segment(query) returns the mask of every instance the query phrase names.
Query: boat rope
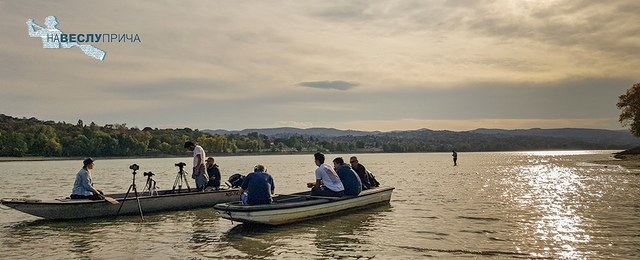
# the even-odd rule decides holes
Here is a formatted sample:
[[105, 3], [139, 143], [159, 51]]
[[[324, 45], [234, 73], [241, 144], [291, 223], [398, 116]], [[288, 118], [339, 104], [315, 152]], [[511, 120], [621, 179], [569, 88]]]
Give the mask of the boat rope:
[[233, 224], [233, 219], [231, 215], [231, 211], [228, 211], [227, 209], [226, 214], [228, 214], [231, 221], [232, 226], [234, 223]]

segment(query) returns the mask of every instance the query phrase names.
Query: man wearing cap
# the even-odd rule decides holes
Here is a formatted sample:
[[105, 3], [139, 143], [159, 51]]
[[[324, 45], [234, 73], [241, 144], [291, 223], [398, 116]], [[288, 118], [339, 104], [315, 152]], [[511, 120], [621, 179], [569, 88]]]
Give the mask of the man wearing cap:
[[73, 199], [84, 199], [99, 200], [104, 199], [103, 192], [93, 187], [91, 176], [91, 171], [94, 166], [94, 161], [92, 158], [88, 158], [83, 161], [83, 168], [77, 173], [76, 177], [70, 198]]

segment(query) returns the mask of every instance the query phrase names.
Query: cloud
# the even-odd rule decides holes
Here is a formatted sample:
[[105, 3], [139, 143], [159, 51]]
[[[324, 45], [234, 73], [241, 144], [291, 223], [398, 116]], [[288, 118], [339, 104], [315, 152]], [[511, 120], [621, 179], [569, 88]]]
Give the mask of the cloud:
[[461, 19], [465, 27], [471, 31], [480, 34], [505, 40], [523, 39], [562, 47], [580, 47], [588, 50], [632, 57], [640, 52], [640, 44], [637, 40], [637, 35], [640, 30], [640, 17], [636, 15], [640, 7], [640, 2], [629, 0], [610, 2], [582, 0], [584, 1], [546, 1], [520, 2], [509, 4], [502, 2], [480, 6], [477, 13], [482, 14]]
[[343, 81], [316, 81], [314, 82], [302, 82], [297, 84], [297, 85], [306, 87], [324, 89], [348, 90], [360, 85], [358, 83], [354, 83]]
[[[278, 124], [328, 126], [360, 120], [370, 122], [367, 127], [374, 131], [388, 120], [390, 128], [399, 117], [420, 120], [466, 120], [480, 128], [496, 119], [495, 128], [503, 120], [558, 120], [552, 122], [580, 125], [575, 119], [617, 118], [616, 98], [633, 84], [640, 66], [640, 43], [636, 37], [640, 32], [640, 3], [634, 0], [609, 2], [580, 0], [520, 1], [480, 0], [476, 1], [434, 0], [320, 2], [284, 1], [211, 2], [192, 0], [176, 3], [137, 2], [124, 5], [61, 1], [66, 4], [23, 1], [0, 1], [0, 30], [5, 37], [0, 38], [0, 110], [7, 114], [73, 122], [80, 118], [98, 123], [117, 122], [143, 126], [240, 129]], [[28, 38], [25, 21], [31, 17], [41, 24], [47, 15], [57, 15], [65, 33], [139, 33], [143, 43], [95, 43], [110, 56], [103, 62], [95, 62], [76, 49], [64, 50], [43, 49], [40, 39]], [[330, 99], [318, 99], [317, 91], [312, 88], [351, 95], [332, 95]]]

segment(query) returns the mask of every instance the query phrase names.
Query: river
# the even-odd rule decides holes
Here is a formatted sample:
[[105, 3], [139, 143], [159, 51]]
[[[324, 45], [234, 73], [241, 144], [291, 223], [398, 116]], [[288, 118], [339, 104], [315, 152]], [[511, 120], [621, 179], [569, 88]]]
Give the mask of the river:
[[[296, 224], [274, 227], [246, 226], [223, 219], [211, 209], [206, 209], [147, 214], [143, 223], [138, 216], [68, 221], [47, 221], [12, 210], [0, 210], [0, 259], [139, 259], [144, 258], [171, 259], [332, 259], [336, 258], [383, 259], [412, 259], [428, 257], [455, 258], [480, 257], [503, 258], [557, 258], [572, 259], [595, 258], [640, 258], [640, 173], [613, 165], [599, 165], [590, 162], [607, 159], [613, 151], [550, 151], [531, 152], [458, 153], [458, 166], [454, 167], [450, 153], [376, 154], [358, 154], [360, 162], [373, 172], [382, 185], [395, 187], [390, 204], [363, 209]], [[70, 161], [0, 162], [0, 197], [49, 198], [68, 196], [81, 160]], [[314, 164], [312, 155], [255, 156], [216, 157], [224, 179], [235, 173], [247, 173], [257, 164], [264, 164], [275, 180], [277, 194], [306, 190], [305, 183], [313, 181]], [[131, 183], [129, 165], [136, 163], [144, 170], [156, 173], [155, 180], [162, 189], [171, 188], [177, 175], [175, 163], [182, 161], [191, 164], [191, 158], [160, 158], [156, 159], [96, 159], [93, 174], [94, 185], [107, 193], [125, 192]], [[348, 158], [349, 154], [333, 154], [326, 157], [330, 160], [337, 156]]]

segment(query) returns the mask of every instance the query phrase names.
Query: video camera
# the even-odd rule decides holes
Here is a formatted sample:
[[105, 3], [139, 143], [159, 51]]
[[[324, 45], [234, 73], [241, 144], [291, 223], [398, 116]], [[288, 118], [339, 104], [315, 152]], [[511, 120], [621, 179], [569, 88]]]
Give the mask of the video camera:
[[136, 171], [139, 170], [139, 166], [137, 164], [133, 164], [129, 166], [129, 169], [134, 170], [132, 171]]
[[143, 176], [147, 176], [151, 177], [155, 175], [153, 172], [145, 172], [144, 171]]

